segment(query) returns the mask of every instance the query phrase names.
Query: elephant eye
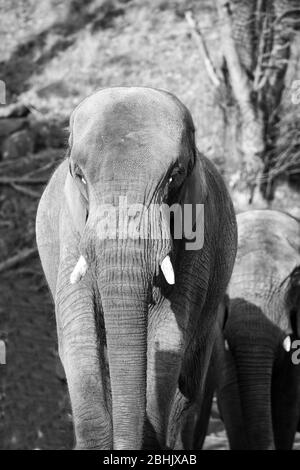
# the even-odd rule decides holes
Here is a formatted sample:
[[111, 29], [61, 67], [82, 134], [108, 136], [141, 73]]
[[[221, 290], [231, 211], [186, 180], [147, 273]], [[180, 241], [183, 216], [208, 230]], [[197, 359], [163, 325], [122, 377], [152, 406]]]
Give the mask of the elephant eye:
[[183, 165], [180, 163], [178, 163], [173, 169], [170, 176], [173, 177], [177, 175], [181, 175], [185, 173], [185, 169]]
[[73, 178], [79, 182], [78, 184], [80, 191], [87, 203], [88, 201], [88, 195], [87, 186], [87, 182], [81, 170], [76, 163], [72, 165], [70, 165], [70, 171]]
[[171, 188], [175, 188], [180, 186], [184, 179], [186, 171], [183, 165], [179, 163], [174, 167], [169, 176], [168, 183], [169, 186], [171, 186]]
[[77, 172], [75, 172], [75, 177], [84, 185], [88, 184], [87, 183], [86, 180], [82, 174], [83, 173]]
[[87, 184], [86, 180], [80, 168], [76, 165], [74, 169], [74, 173], [76, 178], [77, 178], [85, 185]]

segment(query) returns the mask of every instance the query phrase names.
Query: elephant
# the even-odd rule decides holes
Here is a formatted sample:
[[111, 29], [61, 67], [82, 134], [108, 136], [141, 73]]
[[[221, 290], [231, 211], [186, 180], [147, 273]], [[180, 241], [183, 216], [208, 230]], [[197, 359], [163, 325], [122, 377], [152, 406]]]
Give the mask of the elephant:
[[[43, 269], [55, 303], [59, 355], [65, 371], [70, 398], [77, 449], [181, 449], [184, 445], [184, 434], [193, 432], [186, 422], [195, 402], [200, 403], [204, 393], [206, 376], [216, 334], [217, 309], [227, 287], [233, 267], [237, 243], [236, 220], [231, 199], [221, 176], [211, 161], [196, 150], [193, 120], [188, 110], [178, 98], [166, 91], [144, 87], [113, 87], [101, 89], [82, 101], [71, 114], [69, 144], [66, 157], [53, 174], [40, 200], [36, 220], [37, 245]], [[185, 227], [190, 215], [190, 229]]]
[[238, 231], [238, 250], [235, 264], [227, 292], [228, 296], [224, 306], [224, 324], [214, 348], [214, 377], [219, 410], [225, 425], [231, 449], [265, 450], [272, 449], [288, 449], [292, 448], [300, 417], [300, 240], [300, 221], [286, 213], [274, 210], [251, 210], [237, 215]]

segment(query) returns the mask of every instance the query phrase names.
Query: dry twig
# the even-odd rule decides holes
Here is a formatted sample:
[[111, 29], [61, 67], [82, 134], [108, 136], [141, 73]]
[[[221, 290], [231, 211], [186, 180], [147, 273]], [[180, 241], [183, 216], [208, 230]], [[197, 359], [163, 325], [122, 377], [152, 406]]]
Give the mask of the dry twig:
[[35, 198], [40, 198], [41, 196], [41, 194], [35, 191], [33, 191], [29, 189], [18, 185], [14, 183], [11, 183], [11, 187], [12, 187], [17, 191], [30, 197]]
[[37, 253], [37, 248], [26, 248], [13, 256], [0, 263], [0, 272], [7, 270], [12, 268], [18, 264], [25, 261], [27, 259]]
[[198, 46], [204, 61], [208, 75], [211, 81], [215, 87], [219, 87], [221, 83], [211, 59], [205, 41], [198, 24], [193, 16], [191, 11], [186, 11], [185, 16], [186, 20], [191, 30], [192, 35], [195, 41]]
[[48, 179], [42, 178], [35, 178], [30, 179], [25, 177], [0, 177], [0, 184], [5, 185], [9, 185], [17, 183], [18, 184], [33, 185], [37, 185], [46, 184], [48, 181]]

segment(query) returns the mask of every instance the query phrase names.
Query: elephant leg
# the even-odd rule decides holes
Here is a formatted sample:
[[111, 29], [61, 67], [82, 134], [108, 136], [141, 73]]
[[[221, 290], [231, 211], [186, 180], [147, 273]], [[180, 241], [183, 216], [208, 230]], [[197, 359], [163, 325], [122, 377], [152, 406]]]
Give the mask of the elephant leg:
[[[58, 338], [59, 353], [66, 375], [71, 403], [77, 448], [112, 449], [112, 426], [111, 421], [109, 383], [106, 370], [104, 331], [101, 335], [101, 316], [97, 302], [98, 294], [93, 289], [93, 283], [89, 271], [82, 281], [74, 285], [70, 283], [70, 277], [79, 257], [79, 241], [78, 236], [74, 231], [67, 212], [62, 209], [60, 220], [59, 233], [51, 232], [49, 226], [48, 240], [55, 240], [55, 243], [46, 245], [39, 243], [39, 249], [47, 280], [52, 280], [50, 286], [55, 301], [56, 319]], [[53, 264], [57, 266], [56, 281], [49, 271], [49, 267]], [[54, 249], [60, 242], [59, 259], [53, 259]]]
[[217, 309], [215, 300], [208, 298], [203, 306], [200, 317], [197, 324], [189, 327], [189, 331], [193, 331], [193, 339], [186, 350], [181, 366], [179, 386], [180, 390], [179, 399], [174, 403], [172, 421], [174, 426], [184, 417], [184, 425], [181, 429], [178, 427], [177, 431], [182, 432], [182, 439], [184, 444], [184, 448], [191, 449], [196, 449], [201, 448], [204, 441], [208, 425], [212, 401], [215, 388], [214, 375], [214, 366], [210, 367], [212, 358], [213, 347], [216, 339], [216, 317]]
[[188, 447], [187, 448], [185, 444], [185, 449], [196, 450], [201, 450], [203, 446], [207, 433], [208, 426], [210, 418], [213, 400], [215, 389], [215, 384], [214, 377], [213, 364], [211, 364], [208, 371], [203, 398], [201, 406], [200, 407], [200, 402], [197, 407], [195, 424], [193, 432], [193, 439], [191, 443], [192, 447]]
[[245, 426], [243, 420], [238, 381], [236, 367], [231, 352], [224, 349], [224, 338], [219, 337], [214, 351], [215, 353], [215, 361], [217, 374], [216, 378], [217, 396], [218, 408], [225, 427], [231, 449], [236, 450], [245, 450], [248, 446], [245, 431]]
[[277, 450], [288, 450], [292, 449], [298, 424], [299, 416], [299, 399], [300, 389], [297, 371], [295, 370], [298, 366], [292, 365], [290, 357], [288, 357], [275, 367], [272, 382], [272, 411], [273, 423], [275, 446]]
[[191, 406], [189, 411], [184, 425], [182, 431], [181, 435], [184, 450], [201, 450], [203, 446], [207, 433], [208, 426], [210, 418], [210, 414], [212, 407], [214, 392], [213, 387], [205, 387], [205, 391], [201, 406], [198, 404]]
[[149, 448], [158, 447], [163, 449], [167, 447], [174, 448], [177, 435], [170, 446], [167, 438], [171, 411], [174, 400], [182, 399], [185, 400], [178, 389], [178, 382], [184, 346], [183, 343], [183, 333], [179, 326], [174, 313], [168, 306], [158, 311], [152, 312], [149, 317], [148, 332], [147, 384], [147, 416], [145, 445]]
[[91, 280], [88, 275], [77, 285], [71, 285], [69, 281], [70, 274], [74, 266], [74, 256], [69, 256], [61, 262], [58, 277], [56, 297], [56, 311], [59, 347], [60, 356], [65, 370], [71, 402], [76, 440], [76, 449], [112, 449], [112, 430], [109, 398], [105, 385], [106, 378], [103, 337], [96, 329], [95, 308], [95, 303], [91, 289]]
[[[228, 380], [226, 385], [221, 386], [217, 393], [218, 406], [221, 417], [224, 423], [229, 442], [230, 449], [235, 450], [246, 450], [248, 447], [243, 420], [242, 411], [240, 401], [239, 390], [236, 376], [232, 376], [232, 380]], [[227, 363], [224, 368], [228, 368]]]
[[191, 406], [186, 418], [184, 425], [183, 425], [181, 434], [180, 439], [181, 437], [182, 448], [185, 450], [192, 450], [195, 448], [193, 447], [194, 441], [195, 429], [197, 425], [199, 417], [200, 411], [197, 405], [193, 405], [195, 406]]
[[[196, 341], [184, 358], [181, 365], [179, 384], [173, 402], [169, 419], [169, 438], [172, 443], [174, 438], [178, 433], [182, 433], [182, 441], [185, 449], [195, 449], [202, 446], [205, 436], [208, 424], [214, 388], [213, 382], [206, 382], [210, 361], [212, 349], [215, 338], [213, 326], [207, 332], [206, 336], [197, 337]], [[196, 411], [196, 416], [192, 419], [193, 411]], [[193, 441], [190, 440], [193, 434]], [[193, 426], [193, 419], [195, 423]]]
[[206, 378], [203, 396], [199, 393], [195, 404], [191, 408], [186, 419], [186, 421], [182, 431], [182, 436], [183, 448], [186, 450], [200, 450], [202, 449], [207, 432], [212, 406], [213, 398], [216, 387], [216, 383], [214, 363], [214, 356], [213, 354], [211, 360]]

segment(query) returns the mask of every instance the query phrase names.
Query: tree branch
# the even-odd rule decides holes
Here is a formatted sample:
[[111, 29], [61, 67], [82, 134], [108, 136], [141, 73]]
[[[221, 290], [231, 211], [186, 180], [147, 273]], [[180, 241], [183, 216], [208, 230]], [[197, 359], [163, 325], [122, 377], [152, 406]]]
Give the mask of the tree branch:
[[48, 183], [48, 179], [42, 178], [31, 179], [22, 177], [0, 177], [0, 184], [5, 185], [9, 185], [17, 183], [17, 184], [36, 185], [40, 185]]
[[28, 258], [37, 253], [37, 248], [26, 248], [10, 258], [9, 258], [4, 261], [0, 263], [0, 272], [10, 269], [16, 265], [24, 261]]
[[40, 198], [41, 196], [41, 194], [39, 193], [26, 188], [15, 184], [16, 183], [11, 183], [11, 187], [12, 187], [17, 191], [30, 197], [35, 198]]
[[225, 0], [217, 0], [219, 13], [221, 19], [222, 27], [221, 35], [222, 39], [223, 55], [226, 61], [233, 93], [237, 102], [240, 111], [241, 119], [241, 145], [245, 160], [246, 170], [250, 180], [256, 179], [258, 173], [262, 171], [263, 165], [259, 158], [265, 149], [263, 117], [262, 112], [259, 108], [254, 106], [252, 97], [253, 91], [253, 87], [241, 62], [233, 35], [232, 12], [231, 14], [229, 2]]
[[217, 88], [219, 87], [221, 83], [211, 59], [209, 53], [208, 49], [206, 45], [205, 40], [202, 34], [198, 24], [193, 16], [191, 11], [186, 11], [185, 16], [186, 20], [191, 30], [191, 33], [199, 49], [203, 59], [209, 78], [214, 86]]
[[254, 72], [254, 76], [253, 89], [258, 92], [258, 88], [261, 81], [262, 70], [264, 54], [265, 38], [265, 33], [267, 26], [267, 18], [268, 17], [264, 16], [262, 24], [262, 31], [261, 31], [259, 40], [258, 51], [257, 64]]

